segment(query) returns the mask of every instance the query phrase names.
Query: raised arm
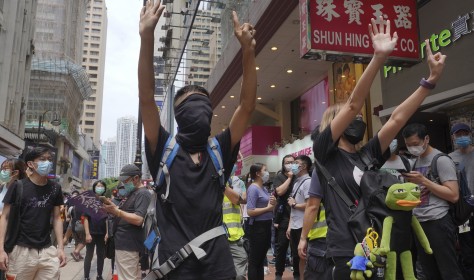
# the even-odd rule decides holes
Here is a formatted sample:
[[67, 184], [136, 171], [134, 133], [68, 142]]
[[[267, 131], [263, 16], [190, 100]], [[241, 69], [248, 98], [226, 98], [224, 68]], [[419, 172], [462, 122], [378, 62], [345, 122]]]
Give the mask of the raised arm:
[[390, 20], [384, 21], [380, 16], [380, 24], [376, 24], [374, 19], [371, 20], [372, 24], [369, 24], [369, 32], [374, 50], [374, 56], [359, 80], [347, 102], [341, 109], [330, 124], [331, 128], [333, 141], [337, 141], [358, 113], [359, 114], [369, 93], [370, 88], [375, 77], [379, 70], [383, 65], [389, 55], [394, 49], [398, 39], [398, 36], [396, 32], [391, 37], [390, 28]]
[[146, 5], [141, 9], [140, 18], [139, 31], [141, 39], [141, 43], [138, 66], [139, 105], [146, 138], [149, 142], [151, 152], [154, 154], [158, 141], [160, 122], [159, 112], [154, 100], [155, 80], [155, 76], [153, 64], [154, 31], [158, 21], [165, 7], [160, 0], [158, 0], [153, 4], [151, 1], [147, 1]]
[[[378, 137], [380, 142], [381, 151], [385, 151], [391, 142], [402, 128], [403, 128], [408, 120], [416, 111], [424, 100], [429, 94], [431, 90], [423, 86], [419, 86], [407, 99], [396, 108], [387, 122], [378, 133]], [[428, 39], [425, 39], [426, 44], [427, 62], [430, 70], [430, 74], [427, 80], [428, 83], [435, 85], [441, 76], [445, 63], [446, 56], [439, 52], [434, 55], [432, 53]]]
[[248, 123], [256, 105], [256, 101], [257, 79], [255, 57], [255, 48], [256, 42], [254, 38], [256, 32], [252, 25], [248, 23], [240, 24], [235, 10], [233, 13], [234, 33], [241, 45], [242, 51], [243, 78], [242, 81], [240, 99], [240, 103], [235, 112], [230, 122], [229, 128], [231, 133], [231, 147], [233, 148], [241, 139], [248, 125]]

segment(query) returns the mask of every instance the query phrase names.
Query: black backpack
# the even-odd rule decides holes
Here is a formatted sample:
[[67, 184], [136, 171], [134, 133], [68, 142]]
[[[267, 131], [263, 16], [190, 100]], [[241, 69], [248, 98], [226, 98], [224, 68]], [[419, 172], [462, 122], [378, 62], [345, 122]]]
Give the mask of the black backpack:
[[353, 237], [356, 243], [360, 243], [366, 235], [368, 228], [373, 227], [381, 238], [384, 217], [391, 215], [391, 210], [386, 206], [385, 201], [388, 188], [394, 184], [401, 183], [396, 176], [384, 171], [379, 171], [380, 164], [365, 150], [358, 152], [364, 166], [347, 157], [350, 162], [364, 172], [360, 182], [361, 196], [357, 201], [357, 205], [350, 199], [324, 167], [315, 159], [316, 165], [327, 181], [329, 185], [345, 203], [351, 213], [348, 224]]
[[[473, 212], [474, 208], [471, 204], [471, 193], [468, 187], [464, 166], [461, 164], [456, 163], [456, 170], [458, 182], [459, 190], [459, 200], [455, 203], [450, 203], [450, 211], [455, 221], [456, 225], [463, 225], [470, 217]], [[450, 156], [443, 153], [439, 153], [433, 157], [429, 174], [429, 179], [441, 185], [437, 165], [437, 161], [439, 157], [444, 156], [448, 157], [452, 160]]]

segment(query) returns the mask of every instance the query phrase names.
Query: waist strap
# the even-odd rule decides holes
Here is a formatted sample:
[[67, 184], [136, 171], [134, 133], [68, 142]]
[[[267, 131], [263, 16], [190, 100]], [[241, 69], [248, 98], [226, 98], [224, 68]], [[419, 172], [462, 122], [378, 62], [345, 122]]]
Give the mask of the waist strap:
[[206, 242], [219, 236], [227, 234], [226, 230], [223, 226], [219, 226], [214, 228], [203, 233], [192, 240], [176, 252], [169, 258], [158, 268], [151, 271], [143, 280], [152, 280], [161, 279], [173, 270], [177, 268], [187, 257], [194, 253], [197, 259], [200, 259], [206, 255], [205, 251], [199, 247]]

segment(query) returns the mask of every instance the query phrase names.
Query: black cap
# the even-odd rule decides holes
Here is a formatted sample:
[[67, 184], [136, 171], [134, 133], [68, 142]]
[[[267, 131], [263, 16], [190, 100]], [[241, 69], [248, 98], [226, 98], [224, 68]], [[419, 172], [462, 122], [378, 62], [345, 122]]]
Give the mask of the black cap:
[[126, 165], [121, 169], [119, 177], [119, 181], [123, 181], [133, 176], [141, 176], [142, 174], [141, 170], [135, 165], [133, 164], [130, 164]]

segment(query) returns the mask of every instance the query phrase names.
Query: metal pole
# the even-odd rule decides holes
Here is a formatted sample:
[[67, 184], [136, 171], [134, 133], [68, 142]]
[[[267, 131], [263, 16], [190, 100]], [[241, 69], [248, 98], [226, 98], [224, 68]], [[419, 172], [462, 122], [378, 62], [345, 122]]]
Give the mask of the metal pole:
[[40, 141], [41, 127], [43, 118], [41, 114], [39, 117], [38, 130], [37, 135], [38, 133], [37, 146], [39, 146]]

